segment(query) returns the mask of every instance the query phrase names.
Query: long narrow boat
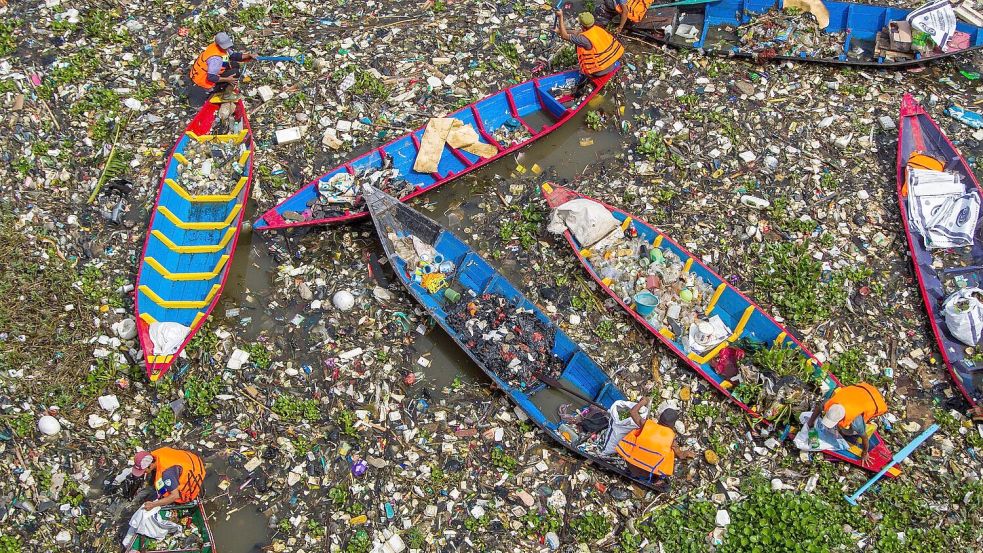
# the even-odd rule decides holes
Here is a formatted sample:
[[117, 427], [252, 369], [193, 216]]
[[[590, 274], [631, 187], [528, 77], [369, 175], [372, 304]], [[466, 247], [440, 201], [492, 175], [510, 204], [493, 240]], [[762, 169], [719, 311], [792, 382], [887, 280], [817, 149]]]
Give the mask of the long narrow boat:
[[206, 103], [177, 140], [169, 155], [159, 188], [140, 260], [135, 291], [135, 310], [138, 334], [144, 354], [148, 379], [155, 381], [163, 375], [199, 329], [218, 301], [228, 276], [243, 221], [253, 175], [254, 144], [244, 105], [240, 99], [229, 117], [220, 117], [221, 102]]
[[[754, 302], [660, 230], [626, 212], [572, 190], [544, 183], [542, 190], [549, 207], [555, 208], [575, 199], [585, 199], [602, 206], [621, 224], [624, 230], [637, 232], [637, 237], [664, 258], [673, 255], [682, 265], [681, 274], [690, 273], [702, 280], [710, 291], [702, 317], [719, 316], [728, 331], [726, 338], [713, 348], [698, 354], [688, 348], [683, 342], [691, 338], [691, 331], [685, 328], [673, 330], [670, 326], [654, 326], [651, 318], [642, 315], [630, 305], [631, 299], [621, 297], [599, 273], [591, 259], [592, 253], [581, 245], [568, 229], [564, 235], [582, 265], [601, 288], [631, 316], [695, 371], [743, 410], [758, 419], [768, 423], [768, 419], [740, 397], [740, 387], [731, 387], [732, 382], [720, 374], [714, 366], [715, 359], [728, 346], [742, 340], [747, 340], [780, 348], [793, 349], [811, 365], [810, 372], [819, 368], [819, 361], [793, 336]], [[859, 456], [860, 448], [853, 446], [849, 450], [824, 451], [828, 456], [876, 471], [880, 470], [892, 457], [891, 452], [875, 432], [870, 439], [869, 461], [865, 465]], [[824, 378], [828, 386], [834, 388], [840, 384], [835, 376], [827, 374]], [[901, 472], [892, 468], [888, 475], [895, 476]]]
[[901, 67], [915, 65], [983, 48], [983, 28], [957, 20], [955, 41], [950, 40], [948, 52], [937, 48], [923, 53], [910, 53], [910, 59], [899, 59], [885, 50], [877, 48], [878, 35], [893, 22], [904, 21], [912, 10], [858, 3], [829, 1], [823, 3], [828, 13], [828, 25], [821, 30], [800, 11], [782, 12], [787, 8], [801, 6], [802, 2], [787, 2], [783, 0], [722, 0], [713, 2], [666, 7], [652, 6], [645, 19], [626, 32], [643, 39], [684, 49], [697, 49], [719, 56], [813, 62], [827, 64], [878, 67]]
[[453, 328], [449, 321], [454, 311], [462, 307], [449, 301], [441, 291], [432, 293], [413, 277], [418, 269], [415, 263], [408, 264], [398, 252], [394, 239], [405, 239], [413, 235], [420, 243], [433, 247], [437, 254], [454, 266], [450, 286], [465, 297], [458, 302], [480, 301], [489, 297], [505, 297], [513, 307], [533, 314], [539, 324], [555, 337], [547, 350], [559, 373], [554, 378], [568, 389], [606, 408], [616, 401], [626, 399], [624, 395], [614, 384], [609, 376], [576, 344], [543, 313], [485, 260], [459, 238], [422, 214], [401, 203], [395, 198], [367, 185], [363, 192], [380, 240], [397, 276], [411, 294], [500, 389], [543, 431], [568, 450], [593, 462], [599, 466], [646, 487], [653, 487], [648, 480], [633, 478], [619, 460], [589, 454], [569, 441], [563, 434], [564, 430], [557, 421], [552, 421], [537, 403], [536, 394], [545, 389], [544, 384], [533, 386], [516, 385], [504, 378], [484, 361], [469, 338]]
[[966, 192], [974, 191], [983, 194], [980, 184], [965, 159], [932, 119], [910, 94], [906, 94], [901, 103], [897, 157], [897, 190], [900, 211], [916, 276], [937, 344], [947, 368], [960, 391], [973, 406], [983, 403], [983, 359], [968, 354], [967, 347], [954, 337], [946, 325], [943, 304], [947, 296], [963, 286], [983, 287], [983, 236], [978, 221], [973, 233], [975, 240], [973, 245], [934, 251], [926, 247], [923, 234], [912, 226], [909, 216], [909, 198], [906, 175], [909, 161], [914, 153], [934, 158], [945, 171], [959, 175]]
[[[260, 217], [254, 224], [254, 229], [265, 230], [302, 226], [344, 223], [365, 217], [369, 214], [360, 198], [354, 198], [354, 205], [330, 205], [328, 197], [319, 193], [319, 188], [346, 173], [353, 176], [354, 191], [363, 182], [368, 182], [407, 201], [492, 162], [544, 137], [567, 122], [583, 109], [615, 74], [617, 70], [594, 80], [592, 91], [578, 98], [572, 92], [581, 74], [577, 70], [571, 70], [517, 84], [447, 115], [476, 130], [482, 144], [492, 146], [495, 153], [490, 157], [484, 157], [444, 144], [436, 171], [429, 173], [416, 172], [413, 168], [425, 133], [425, 127], [391, 141], [333, 169], [305, 186]], [[383, 178], [391, 181], [383, 186], [376, 181]]]

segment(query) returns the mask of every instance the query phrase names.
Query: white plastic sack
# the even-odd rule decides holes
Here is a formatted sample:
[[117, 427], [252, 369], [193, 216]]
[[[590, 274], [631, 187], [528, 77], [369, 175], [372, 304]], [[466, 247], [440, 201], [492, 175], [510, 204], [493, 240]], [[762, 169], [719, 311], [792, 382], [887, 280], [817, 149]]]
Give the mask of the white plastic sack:
[[912, 11], [906, 18], [913, 28], [931, 35], [933, 40], [943, 51], [947, 51], [947, 45], [956, 29], [956, 15], [949, 0], [939, 0], [925, 5]]
[[976, 346], [983, 337], [983, 301], [983, 290], [975, 287], [967, 287], [953, 293], [944, 301], [943, 306], [946, 325], [951, 334], [961, 342], [969, 346]]
[[614, 240], [623, 238], [624, 234], [620, 229], [620, 223], [603, 205], [587, 199], [579, 198], [564, 203], [553, 210], [548, 228], [551, 233], [560, 234], [569, 229], [582, 247], [587, 248], [594, 246], [604, 239]]
[[794, 438], [793, 442], [799, 450], [804, 451], [845, 450], [849, 448], [849, 444], [840, 435], [836, 429], [826, 429], [822, 425], [817, 423], [816, 428], [820, 444], [819, 449], [813, 449], [809, 443], [809, 426], [806, 424], [811, 416], [811, 411], [801, 412], [799, 417], [801, 429]]
[[123, 541], [123, 547], [128, 548], [134, 541], [136, 534], [142, 535], [155, 540], [165, 538], [169, 533], [179, 531], [182, 527], [178, 524], [165, 519], [160, 514], [160, 507], [155, 507], [148, 511], [141, 506], [132, 516], [129, 522], [129, 529]]
[[184, 341], [190, 331], [190, 328], [175, 322], [155, 322], [149, 324], [148, 333], [150, 338], [154, 346], [153, 350], [155, 355], [170, 355], [176, 353], [178, 349]]
[[[602, 455], [614, 455], [618, 444], [628, 433], [638, 428], [633, 419], [629, 416], [623, 420], [619, 418], [619, 409], [631, 409], [635, 406], [636, 402], [621, 400], [616, 400], [609, 408], [610, 423], [604, 445], [602, 451]], [[647, 417], [647, 413], [642, 418]]]

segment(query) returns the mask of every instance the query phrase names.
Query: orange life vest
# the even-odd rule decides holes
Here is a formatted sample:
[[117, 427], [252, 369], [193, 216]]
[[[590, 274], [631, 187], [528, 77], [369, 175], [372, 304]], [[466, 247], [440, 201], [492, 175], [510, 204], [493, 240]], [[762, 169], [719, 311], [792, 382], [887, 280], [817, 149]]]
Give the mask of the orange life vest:
[[624, 52], [624, 48], [618, 40], [601, 27], [594, 25], [582, 32], [582, 36], [588, 39], [593, 46], [590, 50], [577, 46], [576, 50], [579, 63], [582, 72], [587, 75], [594, 75], [614, 65], [622, 56]]
[[625, 9], [627, 12], [629, 21], [636, 23], [640, 22], [644, 17], [653, 0], [628, 0], [624, 6], [621, 4], [617, 4], [615, 9], [620, 15]]
[[205, 470], [201, 458], [191, 452], [164, 447], [151, 452], [155, 462], [154, 488], [159, 490], [164, 471], [175, 466], [181, 466], [181, 471], [177, 489], [179, 496], [177, 503], [182, 504], [191, 502], [198, 497], [205, 477]]
[[675, 436], [674, 430], [650, 420], [647, 420], [642, 428], [631, 431], [621, 441], [616, 448], [616, 452], [628, 463], [653, 475], [662, 475], [669, 476], [673, 475], [675, 457], [672, 447]]
[[228, 51], [222, 49], [217, 45], [212, 43], [201, 53], [192, 65], [189, 75], [190, 79], [198, 86], [206, 89], [210, 89], [214, 87], [216, 83], [210, 82], [207, 78], [208, 71], [207, 60], [212, 57], [217, 56], [222, 58], [223, 62], [229, 61], [229, 55]]
[[861, 384], [837, 388], [824, 405], [824, 411], [829, 409], [834, 404], [839, 404], [843, 406], [846, 414], [838, 426], [844, 429], [849, 428], [853, 420], [859, 416], [863, 416], [864, 423], [868, 423], [874, 418], [888, 412], [885, 400], [878, 390], [868, 383]]

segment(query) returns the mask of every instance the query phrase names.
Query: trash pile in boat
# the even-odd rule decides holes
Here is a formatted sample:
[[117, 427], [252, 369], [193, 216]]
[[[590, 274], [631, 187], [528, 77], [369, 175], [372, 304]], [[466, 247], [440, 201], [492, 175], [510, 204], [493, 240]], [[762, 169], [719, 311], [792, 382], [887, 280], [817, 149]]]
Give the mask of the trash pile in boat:
[[506, 148], [529, 139], [531, 135], [528, 130], [521, 123], [517, 118], [509, 118], [504, 124], [493, 132], [492, 135], [499, 144]]
[[765, 57], [778, 55], [785, 56], [796, 56], [803, 52], [810, 57], [823, 58], [834, 58], [842, 53], [846, 37], [844, 32], [826, 33], [819, 26], [815, 16], [810, 13], [788, 8], [784, 9], [773, 8], [767, 12], [755, 16], [747, 23], [740, 25], [736, 30], [741, 46], [745, 49]]
[[[684, 264], [674, 252], [657, 247], [636, 236], [610, 242], [603, 247], [587, 249], [586, 256], [603, 282], [617, 294], [625, 304], [632, 305], [656, 329], [667, 327], [676, 335], [682, 337], [683, 343], [692, 351], [699, 353], [711, 349], [725, 337], [730, 334], [730, 330], [713, 321], [701, 316], [708, 306], [714, 289], [699, 276], [689, 271], [684, 271]], [[702, 338], [700, 342], [693, 341], [696, 335]], [[710, 331], [705, 325], [711, 325]]]
[[461, 335], [460, 339], [481, 361], [484, 365], [512, 387], [523, 390], [539, 384], [538, 375], [554, 379], [563, 371], [562, 362], [552, 353], [556, 329], [545, 324], [530, 310], [520, 308], [503, 296], [495, 294], [483, 294], [478, 297], [457, 302], [448, 311], [447, 324]]
[[247, 151], [248, 142], [241, 143], [210, 141], [202, 142], [189, 138], [184, 148], [184, 157], [188, 160], [188, 164], [178, 164], [178, 180], [182, 187], [192, 194], [218, 194], [227, 193], [234, 188], [236, 183], [245, 173], [246, 166], [241, 164], [242, 154]]

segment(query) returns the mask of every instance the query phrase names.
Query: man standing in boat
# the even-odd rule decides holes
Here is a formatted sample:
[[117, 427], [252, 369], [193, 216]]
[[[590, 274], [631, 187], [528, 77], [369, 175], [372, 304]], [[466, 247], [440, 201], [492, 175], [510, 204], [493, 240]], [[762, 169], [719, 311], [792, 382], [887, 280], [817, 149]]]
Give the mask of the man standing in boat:
[[594, 16], [586, 12], [580, 14], [578, 18], [582, 28], [581, 33], [569, 33], [565, 26], [562, 10], [557, 10], [558, 24], [556, 32], [560, 38], [575, 45], [581, 72], [586, 76], [596, 78], [607, 74], [617, 69], [617, 63], [624, 53], [624, 48], [618, 40], [603, 28], [594, 24]]
[[[641, 408], [633, 408], [629, 413], [636, 428], [628, 432], [615, 447], [615, 452], [625, 460], [633, 477], [653, 482], [659, 491], [668, 491], [670, 480], [674, 472], [675, 458], [690, 459], [696, 455], [692, 452], [681, 450], [676, 443], [674, 426], [679, 415], [677, 410], [669, 408], [664, 410], [660, 416], [658, 422], [640, 416]], [[645, 407], [648, 403], [648, 397], [636, 404]]]
[[150, 452], [140, 451], [135, 455], [131, 474], [138, 479], [150, 472], [153, 476], [153, 486], [157, 499], [143, 503], [143, 508], [147, 510], [173, 504], [186, 504], [196, 500], [199, 496], [205, 477], [205, 470], [201, 458], [192, 452], [166, 447], [162, 447]]
[[644, 19], [645, 15], [653, 0], [604, 0], [595, 10], [594, 16], [597, 24], [602, 26], [606, 26], [616, 18], [620, 21], [614, 35], [620, 34], [626, 26], [630, 26], [638, 23]]
[[868, 462], [869, 438], [873, 430], [868, 431], [868, 426], [874, 418], [883, 415], [887, 412], [886, 402], [878, 390], [868, 383], [861, 383], [856, 385], [837, 387], [826, 402], [817, 404], [807, 424], [810, 429], [815, 428], [816, 421], [822, 415], [820, 424], [826, 429], [838, 431], [841, 436], [847, 440], [862, 443], [862, 462]]
[[234, 83], [239, 77], [239, 63], [255, 61], [255, 56], [249, 53], [232, 51], [234, 43], [230, 36], [224, 32], [220, 32], [215, 36], [215, 40], [194, 61], [189, 71], [188, 99], [191, 106], [197, 109], [204, 105], [212, 94], [224, 90], [230, 83]]

